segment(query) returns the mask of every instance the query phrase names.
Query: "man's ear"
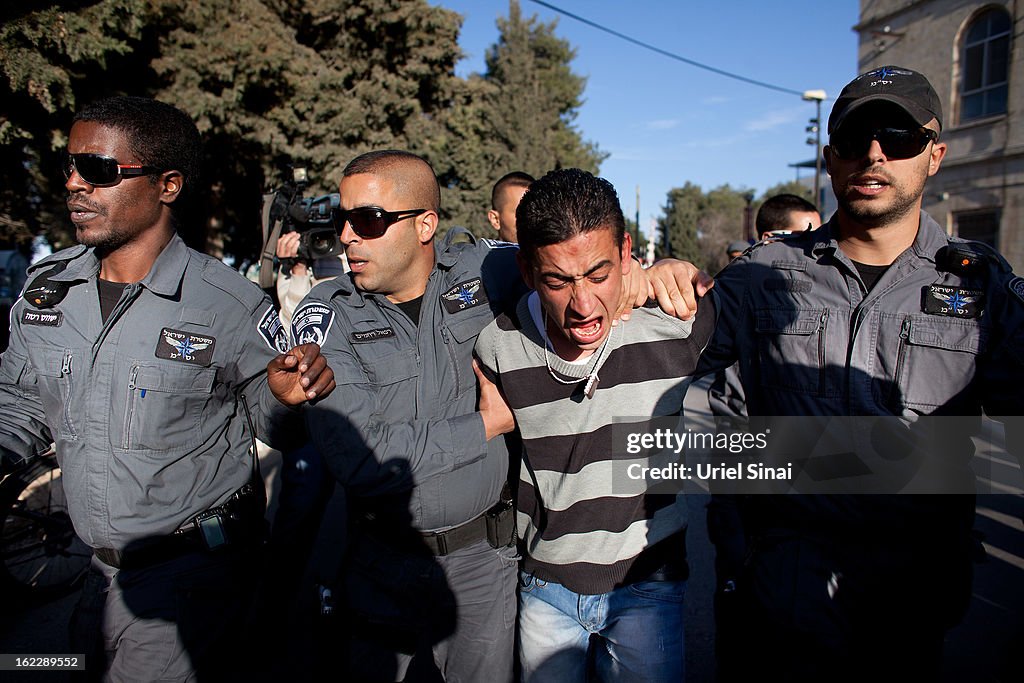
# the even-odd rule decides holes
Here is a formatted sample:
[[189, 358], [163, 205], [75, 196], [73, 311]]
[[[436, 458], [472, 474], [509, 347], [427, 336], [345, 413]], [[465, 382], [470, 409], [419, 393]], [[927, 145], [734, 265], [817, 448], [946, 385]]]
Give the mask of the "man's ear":
[[530, 289], [535, 289], [534, 278], [534, 273], [533, 269], [524, 256], [521, 249], [516, 252], [516, 260], [522, 277], [524, 281]]
[[487, 212], [487, 217], [490, 224], [495, 231], [498, 232], [500, 228], [499, 213], [496, 209], [492, 209]]
[[160, 178], [161, 192], [161, 202], [168, 204], [173, 203], [177, 198], [182, 190], [184, 185], [184, 176], [178, 171], [172, 170], [163, 173]]
[[632, 242], [631, 235], [627, 230], [623, 236], [623, 241], [620, 252], [621, 266], [623, 275], [627, 275], [630, 271], [633, 265], [632, 252]]
[[947, 144], [936, 142], [931, 145], [928, 172], [928, 176], [932, 176], [937, 173], [947, 150]]
[[822, 151], [822, 156], [824, 161], [825, 167], [826, 172], [831, 175], [831, 157], [832, 151], [830, 145], [825, 145]]
[[426, 244], [432, 240], [436, 232], [438, 226], [439, 220], [438, 214], [432, 210], [427, 212], [416, 218], [417, 222], [416, 227], [419, 240], [422, 244]]

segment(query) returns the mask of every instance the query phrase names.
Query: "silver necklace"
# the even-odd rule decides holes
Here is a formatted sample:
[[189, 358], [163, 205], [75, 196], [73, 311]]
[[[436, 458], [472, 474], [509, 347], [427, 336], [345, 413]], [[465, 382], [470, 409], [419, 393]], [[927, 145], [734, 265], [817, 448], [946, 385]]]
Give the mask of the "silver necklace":
[[548, 315], [545, 311], [544, 318], [544, 335], [545, 339], [544, 352], [545, 363], [550, 376], [558, 383], [568, 386], [577, 384], [586, 379], [586, 383], [583, 391], [587, 398], [593, 398], [600, 380], [598, 373], [601, 361], [610, 341], [615, 328], [613, 327], [594, 356], [593, 364], [586, 378], [568, 380], [562, 379], [551, 366], [548, 355], [549, 347], [551, 352], [557, 356], [547, 332]]

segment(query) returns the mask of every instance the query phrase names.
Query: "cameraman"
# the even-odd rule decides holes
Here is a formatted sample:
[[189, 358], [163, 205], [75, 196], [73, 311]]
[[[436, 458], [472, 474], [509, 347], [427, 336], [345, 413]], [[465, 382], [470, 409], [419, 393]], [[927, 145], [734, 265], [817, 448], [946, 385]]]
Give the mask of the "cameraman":
[[297, 231], [282, 234], [276, 245], [276, 255], [281, 264], [276, 283], [280, 316], [286, 329], [290, 329], [292, 317], [295, 308], [305, 295], [317, 284], [348, 272], [349, 268], [344, 253], [337, 255], [313, 260], [311, 269], [307, 260], [298, 257], [298, 252], [301, 233]]

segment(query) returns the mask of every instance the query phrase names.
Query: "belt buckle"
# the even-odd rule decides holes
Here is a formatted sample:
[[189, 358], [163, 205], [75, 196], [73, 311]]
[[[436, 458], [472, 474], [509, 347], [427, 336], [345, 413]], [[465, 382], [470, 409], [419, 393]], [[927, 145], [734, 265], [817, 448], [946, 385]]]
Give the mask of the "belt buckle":
[[444, 556], [448, 554], [447, 532], [436, 532], [430, 536], [436, 542], [436, 548], [435, 555], [440, 556]]

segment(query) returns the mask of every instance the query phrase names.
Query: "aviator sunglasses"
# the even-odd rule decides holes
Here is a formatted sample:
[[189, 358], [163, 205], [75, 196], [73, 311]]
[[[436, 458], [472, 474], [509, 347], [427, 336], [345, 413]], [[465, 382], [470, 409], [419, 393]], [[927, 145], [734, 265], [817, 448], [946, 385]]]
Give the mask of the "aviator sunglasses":
[[849, 131], [839, 131], [830, 140], [830, 146], [837, 157], [847, 160], [854, 160], [862, 157], [868, 152], [872, 140], [877, 140], [883, 152], [887, 158], [896, 160], [913, 158], [922, 153], [929, 143], [934, 141], [939, 137], [936, 131], [923, 127], [908, 129], [894, 128], [856, 129]]
[[122, 178], [150, 175], [160, 173], [160, 169], [155, 167], [136, 164], [119, 164], [117, 160], [108, 156], [89, 153], [69, 154], [65, 153], [61, 169], [68, 180], [76, 169], [83, 181], [94, 186], [112, 186], [118, 184]]
[[397, 211], [387, 211], [379, 207], [366, 206], [347, 210], [335, 209], [334, 214], [339, 235], [342, 231], [346, 222], [350, 224], [356, 235], [364, 239], [372, 239], [382, 237], [391, 225], [405, 219], [426, 213], [429, 209], [417, 209]]

